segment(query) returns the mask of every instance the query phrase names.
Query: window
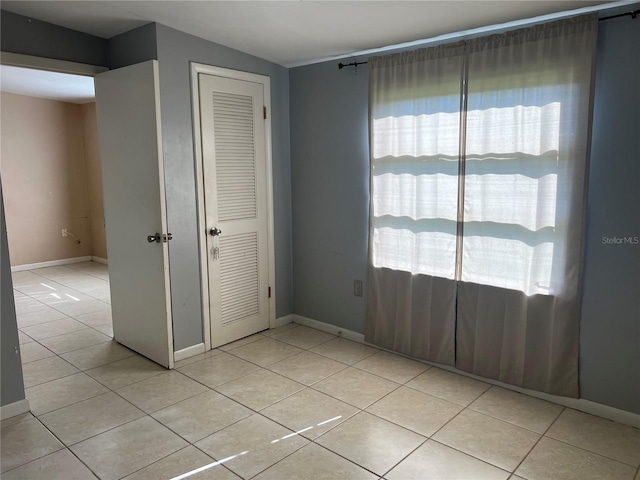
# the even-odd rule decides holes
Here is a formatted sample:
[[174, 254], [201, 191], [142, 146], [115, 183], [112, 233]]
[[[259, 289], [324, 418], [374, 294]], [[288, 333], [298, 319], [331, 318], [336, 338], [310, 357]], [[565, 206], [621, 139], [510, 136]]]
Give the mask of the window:
[[590, 14], [466, 41], [369, 59], [371, 158], [370, 260], [368, 276], [366, 340], [390, 350], [459, 368], [474, 374], [559, 395], [577, 396], [581, 271], [593, 73], [598, 15]]
[[[503, 72], [496, 72], [495, 80], [484, 74], [479, 82], [474, 82], [473, 70], [464, 78], [461, 60], [452, 63], [445, 81], [422, 89], [423, 98], [404, 99], [396, 92], [390, 101], [376, 104], [372, 122], [372, 256], [373, 266], [470, 282], [521, 291], [527, 294], [554, 294], [564, 277], [565, 205], [571, 193], [561, 155], [561, 123], [571, 119], [563, 118], [563, 103], [572, 101], [573, 85], [553, 84], [532, 85], [525, 75], [519, 74], [505, 79]], [[511, 85], [500, 89], [487, 89], [487, 85]], [[468, 85], [464, 96], [460, 94], [461, 84]], [[522, 88], [511, 87], [523, 82], [529, 84]]]

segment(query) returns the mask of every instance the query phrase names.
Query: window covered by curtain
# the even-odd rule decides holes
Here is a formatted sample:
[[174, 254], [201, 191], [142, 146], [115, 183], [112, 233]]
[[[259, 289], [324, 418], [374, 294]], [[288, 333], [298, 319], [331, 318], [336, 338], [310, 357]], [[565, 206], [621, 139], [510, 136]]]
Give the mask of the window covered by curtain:
[[[367, 340], [404, 353], [454, 365], [473, 373], [548, 392], [577, 396], [579, 298], [593, 61], [598, 20], [590, 15], [450, 45], [370, 59], [371, 207], [370, 262]], [[433, 295], [436, 284], [445, 295]], [[429, 288], [417, 288], [428, 279]]]

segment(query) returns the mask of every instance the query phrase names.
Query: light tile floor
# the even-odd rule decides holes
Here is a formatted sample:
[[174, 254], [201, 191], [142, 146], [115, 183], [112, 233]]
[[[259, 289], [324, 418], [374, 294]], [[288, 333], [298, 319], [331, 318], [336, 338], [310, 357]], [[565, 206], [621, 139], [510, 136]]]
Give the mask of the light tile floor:
[[26, 390], [33, 412], [1, 422], [2, 479], [170, 479], [389, 479], [521, 479], [640, 480], [640, 430], [496, 387], [309, 328], [292, 324], [252, 336], [180, 362], [175, 370], [169, 372], [113, 341], [107, 268], [94, 262], [14, 273], [15, 294]]

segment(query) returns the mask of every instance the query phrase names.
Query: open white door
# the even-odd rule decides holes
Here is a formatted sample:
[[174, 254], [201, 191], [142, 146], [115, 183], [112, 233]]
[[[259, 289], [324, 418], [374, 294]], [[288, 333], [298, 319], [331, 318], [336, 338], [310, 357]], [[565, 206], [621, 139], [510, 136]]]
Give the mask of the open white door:
[[167, 241], [171, 239], [167, 231], [157, 60], [155, 60], [102, 73], [95, 77], [96, 102], [102, 173], [114, 336], [115, 340], [166, 367], [173, 368], [173, 348], [168, 253]]

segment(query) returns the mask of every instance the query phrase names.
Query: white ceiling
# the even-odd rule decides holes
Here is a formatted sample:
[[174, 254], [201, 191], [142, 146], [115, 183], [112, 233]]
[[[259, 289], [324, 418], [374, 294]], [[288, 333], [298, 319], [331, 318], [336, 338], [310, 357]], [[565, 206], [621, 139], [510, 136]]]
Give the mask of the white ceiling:
[[[498, 1], [492, 0], [448, 1], [182, 1], [22, 1], [2, 0], [2, 9], [102, 37], [108, 38], [153, 21], [268, 60], [288, 67], [312, 63], [368, 50], [469, 30], [587, 7], [606, 4], [608, 0], [526, 0]], [[616, 5], [633, 2], [615, 2]]]
[[84, 76], [22, 68], [4, 65], [0, 65], [0, 90], [4, 92], [81, 104], [94, 101], [95, 95], [93, 78]]

